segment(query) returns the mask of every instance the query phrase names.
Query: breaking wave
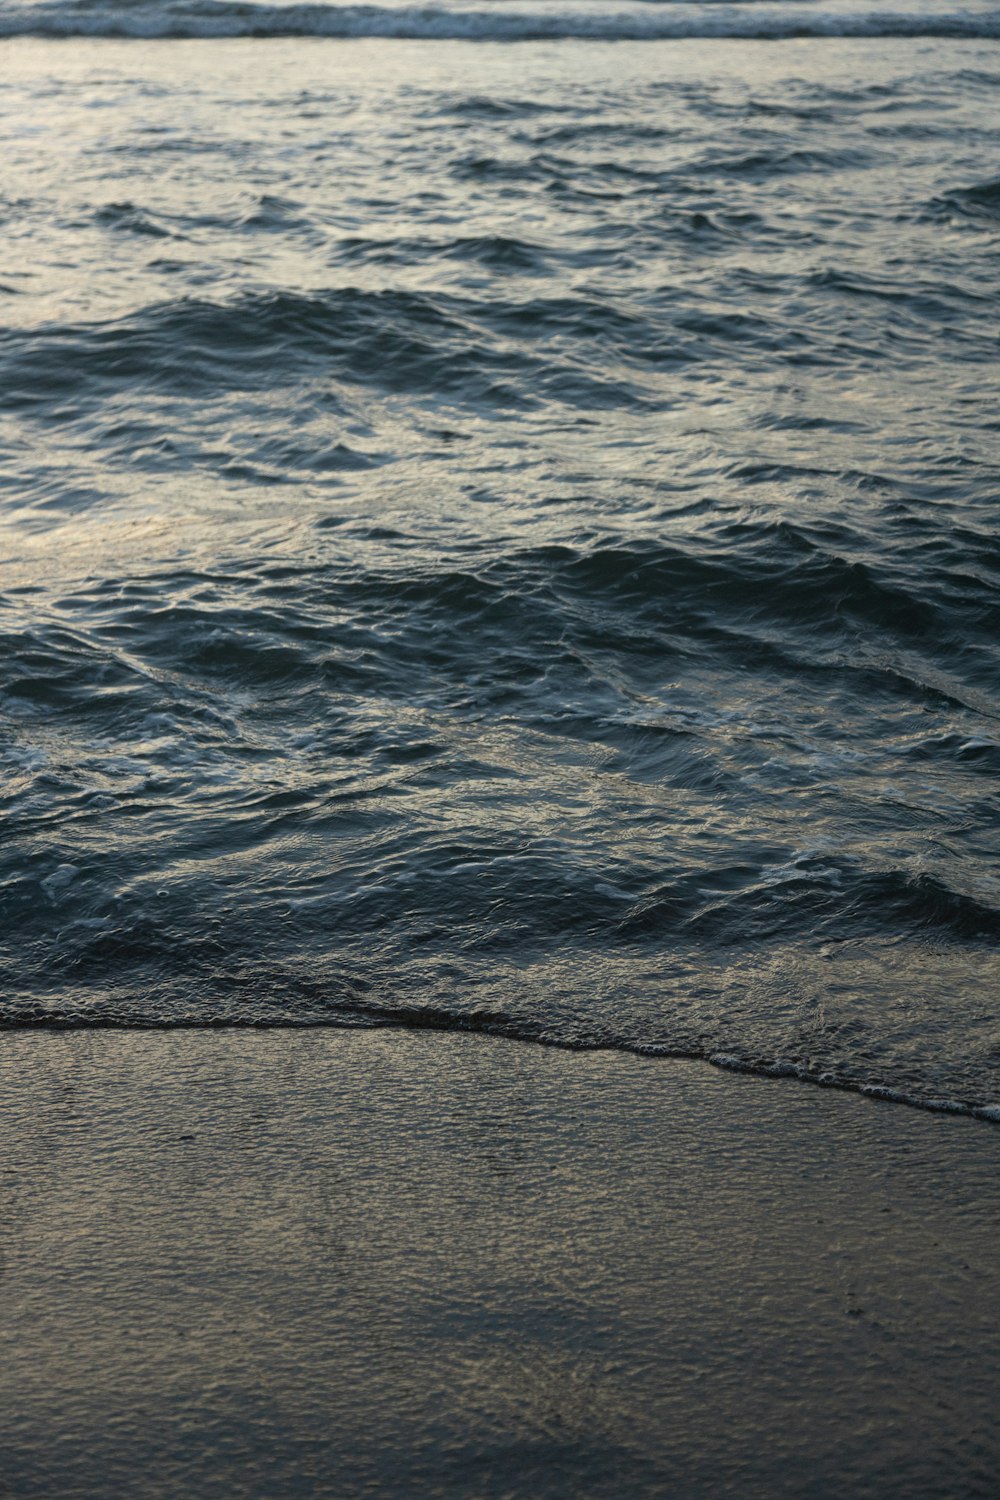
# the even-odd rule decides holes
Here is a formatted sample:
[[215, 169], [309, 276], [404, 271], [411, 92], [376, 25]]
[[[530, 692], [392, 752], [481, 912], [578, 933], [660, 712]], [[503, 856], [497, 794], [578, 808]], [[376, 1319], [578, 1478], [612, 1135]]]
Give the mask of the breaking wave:
[[290, 38], [390, 38], [424, 40], [506, 41], [540, 40], [646, 41], [715, 38], [778, 40], [794, 38], [896, 38], [909, 37], [990, 39], [1000, 37], [1000, 14], [994, 9], [886, 9], [792, 3], [775, 5], [759, 0], [729, 5], [723, 0], [697, 5], [678, 0], [615, 7], [543, 8], [517, 4], [481, 8], [441, 5], [303, 4], [281, 5], [215, 0], [148, 0], [112, 4], [48, 3], [23, 5], [0, 14], [0, 37], [183, 39]]

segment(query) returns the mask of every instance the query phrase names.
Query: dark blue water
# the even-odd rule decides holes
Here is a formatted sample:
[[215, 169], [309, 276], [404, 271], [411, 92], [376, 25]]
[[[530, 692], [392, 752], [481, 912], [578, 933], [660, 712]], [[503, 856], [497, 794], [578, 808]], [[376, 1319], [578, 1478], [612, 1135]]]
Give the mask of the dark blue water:
[[[517, 6], [420, 12], [479, 40], [281, 39], [276, 32], [351, 29], [334, 7], [221, 7], [189, 4], [7, 6], [3, 17], [0, 292], [2, 931], [0, 1018], [5, 1026], [395, 1025], [481, 1028], [547, 1044], [672, 1052], [1000, 1116], [998, 349], [1000, 54], [990, 11], [912, 7], [888, 17], [847, 5], [534, 7], [561, 41], [505, 43]], [[690, 40], [594, 45], [640, 23]], [[790, 41], [739, 40], [765, 10], [793, 33]], [[355, 30], [377, 30], [411, 11], [367, 7]]]

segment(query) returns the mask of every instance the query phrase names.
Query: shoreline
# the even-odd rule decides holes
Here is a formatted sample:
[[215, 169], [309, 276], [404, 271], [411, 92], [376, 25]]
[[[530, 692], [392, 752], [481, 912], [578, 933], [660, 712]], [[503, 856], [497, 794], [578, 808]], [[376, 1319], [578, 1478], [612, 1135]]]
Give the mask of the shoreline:
[[7, 1150], [2, 1177], [1, 1495], [20, 1496], [339, 1496], [990, 1495], [999, 1465], [996, 1229], [1000, 1199], [993, 1134], [971, 1118], [889, 1108], [835, 1089], [799, 1089], [703, 1063], [547, 1048], [479, 1034], [382, 1030], [7, 1032], [0, 1043]]
[[[460, 1015], [414, 1007], [402, 1013], [404, 1020], [380, 1019], [383, 1013], [359, 1004], [354, 1013], [377, 1018], [372, 1025], [305, 1019], [296, 1021], [219, 1019], [166, 1023], [157, 1020], [101, 1018], [37, 1020], [0, 1025], [0, 1036], [84, 1034], [239, 1034], [375, 1032], [464, 1036], [579, 1055], [610, 1054], [668, 1063], [689, 1063], [768, 1082], [790, 1082], [930, 1114], [961, 1117], [988, 1124], [1000, 1124], [1000, 1102], [975, 1103], [944, 1096], [910, 1094], [888, 1082], [855, 1080], [829, 1072], [816, 1072], [794, 1062], [756, 1063], [725, 1052], [702, 1053], [677, 1049], [668, 1044], [648, 1043], [567, 1041], [518, 1031], [513, 1024], [508, 1029], [501, 1023], [480, 1025]], [[387, 1018], [401, 1013], [385, 1012]]]

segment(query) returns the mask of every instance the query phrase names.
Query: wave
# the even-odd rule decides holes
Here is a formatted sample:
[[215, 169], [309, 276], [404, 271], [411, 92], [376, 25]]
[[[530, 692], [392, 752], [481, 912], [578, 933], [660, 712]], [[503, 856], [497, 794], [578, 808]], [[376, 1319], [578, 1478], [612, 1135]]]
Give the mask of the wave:
[[998, 178], [954, 190], [935, 201], [934, 207], [940, 206], [950, 214], [959, 213], [973, 218], [995, 221], [1000, 218], [1000, 178]]
[[[686, 365], [703, 372], [714, 362], [730, 368], [734, 349], [756, 362], [847, 364], [859, 354], [881, 359], [880, 352], [845, 342], [859, 322], [851, 303], [863, 294], [889, 308], [893, 335], [924, 335], [932, 318], [952, 337], [962, 336], [967, 361], [993, 357], [976, 297], [952, 286], [933, 296], [917, 285], [906, 293], [874, 282], [825, 274], [809, 286], [833, 311], [817, 337], [781, 306], [753, 314], [735, 301], [707, 310], [682, 289], [644, 307], [598, 291], [482, 299], [447, 291], [367, 290], [349, 285], [305, 292], [271, 288], [216, 299], [190, 296], [153, 303], [117, 320], [43, 324], [0, 331], [1, 409], [8, 412], [66, 415], [61, 402], [86, 411], [122, 392], [153, 391], [189, 399], [215, 395], [223, 381], [230, 391], [251, 391], [321, 379], [325, 389], [369, 388], [414, 399], [445, 398], [450, 404], [526, 411], [551, 402], [597, 410], [657, 411], [674, 398], [661, 377]], [[445, 242], [434, 254], [517, 271], [534, 253], [519, 241], [496, 239]], [[349, 242], [345, 256], [363, 260], [392, 253], [384, 245]], [[122, 205], [112, 222], [134, 224], [134, 210]], [[601, 346], [601, 364], [593, 359], [595, 343]]]
[[796, 4], [737, 3], [688, 4], [687, 0], [628, 8], [581, 10], [510, 8], [471, 9], [445, 6], [229, 3], [225, 0], [140, 0], [133, 4], [29, 4], [0, 14], [0, 39], [13, 37], [157, 39], [379, 38], [482, 41], [563, 40], [623, 41], [716, 38], [776, 40], [796, 38], [939, 38], [994, 39], [1000, 37], [1000, 12], [993, 10], [852, 10]]
[[271, 389], [281, 375], [299, 382], [306, 371], [394, 394], [434, 394], [458, 401], [477, 400], [502, 408], [527, 408], [547, 397], [634, 410], [649, 399], [634, 380], [586, 369], [573, 357], [553, 355], [538, 343], [546, 335], [567, 334], [584, 341], [603, 334], [626, 349], [636, 321], [593, 298], [560, 298], [482, 309], [468, 299], [346, 287], [313, 294], [271, 290], [220, 301], [189, 298], [154, 305], [119, 321], [0, 331], [4, 386], [0, 409], [31, 412], [71, 398], [90, 404], [118, 389], [155, 389], [188, 397], [214, 394], [223, 378], [231, 390]]

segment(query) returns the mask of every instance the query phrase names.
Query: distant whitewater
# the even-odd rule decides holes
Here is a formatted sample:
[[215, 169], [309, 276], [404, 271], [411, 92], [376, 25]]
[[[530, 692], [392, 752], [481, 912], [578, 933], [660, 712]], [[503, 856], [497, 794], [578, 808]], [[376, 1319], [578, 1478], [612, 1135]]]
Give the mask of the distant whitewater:
[[1000, 15], [994, 5], [952, 7], [929, 3], [893, 8], [847, 0], [797, 0], [779, 5], [762, 0], [731, 4], [716, 0], [693, 4], [685, 0], [649, 0], [608, 6], [603, 0], [551, 1], [495, 0], [487, 6], [463, 3], [412, 4], [262, 4], [233, 0], [95, 0], [45, 0], [41, 3], [10, 4], [0, 16], [0, 36], [183, 38], [379, 37], [408, 39], [509, 41], [539, 39], [654, 40], [696, 38], [775, 39], [803, 37], [891, 37], [996, 38], [1000, 35]]
[[828, 3], [309, 7], [98, 1], [3, 7], [5, 107], [0, 124], [0, 526], [0, 1026], [398, 1026], [487, 1030], [542, 1045], [680, 1055], [992, 1119], [1000, 1106], [1000, 545], [997, 538], [1000, 53], [992, 9]]

